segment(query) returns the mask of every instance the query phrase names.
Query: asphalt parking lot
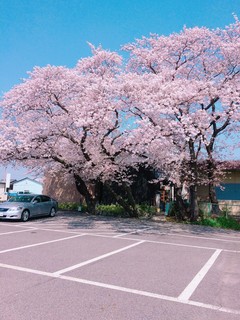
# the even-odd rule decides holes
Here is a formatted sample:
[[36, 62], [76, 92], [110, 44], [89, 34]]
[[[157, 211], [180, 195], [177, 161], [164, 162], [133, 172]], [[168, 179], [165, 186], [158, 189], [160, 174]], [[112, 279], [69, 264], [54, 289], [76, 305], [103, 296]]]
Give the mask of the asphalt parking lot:
[[74, 319], [105, 320], [131, 319], [142, 320], [168, 320], [240, 319], [240, 233], [233, 231], [159, 222], [86, 216], [76, 213], [60, 213], [54, 218], [35, 219], [25, 223], [8, 221], [0, 221], [0, 319], [9, 320], [41, 320], [45, 319], [58, 320]]

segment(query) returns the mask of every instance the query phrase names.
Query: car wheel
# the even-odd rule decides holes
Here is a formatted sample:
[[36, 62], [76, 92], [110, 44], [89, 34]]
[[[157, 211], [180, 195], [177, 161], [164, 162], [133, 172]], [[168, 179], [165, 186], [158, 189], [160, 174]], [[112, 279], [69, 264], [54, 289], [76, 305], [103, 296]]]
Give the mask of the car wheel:
[[56, 209], [53, 207], [52, 207], [49, 214], [49, 217], [54, 217], [56, 213]]
[[27, 210], [25, 210], [22, 212], [21, 219], [24, 223], [25, 222], [29, 220], [29, 211]]

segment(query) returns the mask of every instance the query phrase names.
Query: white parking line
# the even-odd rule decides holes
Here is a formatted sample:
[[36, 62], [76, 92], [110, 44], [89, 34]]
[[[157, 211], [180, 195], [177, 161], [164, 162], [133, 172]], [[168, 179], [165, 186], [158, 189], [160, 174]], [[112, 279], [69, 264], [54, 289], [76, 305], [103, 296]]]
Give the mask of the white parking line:
[[170, 234], [166, 234], [171, 237], [172, 236], [185, 237], [190, 238], [201, 239], [206, 240], [219, 241], [235, 243], [240, 243], [240, 240], [231, 240], [216, 238], [201, 236], [197, 236], [185, 235], [181, 234], [169, 233]]
[[[213, 250], [217, 250], [220, 248], [214, 247], [208, 247], [204, 246], [192, 245], [162, 241], [156, 241], [152, 240], [144, 239], [145, 242], [175, 246], [194, 248], [200, 249]], [[72, 234], [77, 236], [79, 235], [83, 235], [82, 233], [83, 231], [87, 231], [88, 230], [84, 229], [77, 231], [68, 230], [54, 229], [50, 229], [43, 227], [44, 228], [39, 227], [37, 228], [29, 227], [30, 229], [28, 230], [38, 230], [43, 231], [56, 232], [68, 234]], [[113, 236], [109, 234], [102, 234], [99, 229], [99, 233], [92, 233], [84, 232], [84, 235], [96, 237], [109, 238], [107, 239], [119, 238], [120, 235], [114, 236]], [[120, 239], [134, 241], [138, 241], [141, 239], [135, 238], [130, 238], [125, 236], [130, 234], [129, 233], [125, 233], [121, 235]], [[227, 252], [236, 253], [240, 253], [240, 250], [222, 249], [221, 248], [222, 251]], [[214, 238], [204, 238], [207, 239], [215, 240]], [[231, 243], [233, 241], [229, 240], [225, 240]], [[136, 230], [130, 233], [131, 234], [136, 232], [136, 231]], [[69, 237], [65, 239], [68, 239], [72, 237]], [[201, 237], [195, 237], [198, 238], [203, 238]], [[145, 229], [141, 229], [139, 230], [143, 230]], [[195, 238], [194, 235], [193, 238]], [[1, 250], [0, 253], [2, 253]], [[23, 226], [18, 226], [21, 227]], [[191, 237], [193, 236], [188, 236]]]
[[5, 235], [19, 233], [32, 231], [37, 229], [36, 228], [32, 228], [30, 229], [16, 231], [12, 231], [8, 232], [0, 233], [0, 236]]
[[[37, 223], [38, 227], [32, 227], [25, 225], [27, 224], [22, 225], [18, 225], [14, 224], [14, 226], [21, 227], [29, 228], [29, 230], [42, 230], [50, 232], [58, 232], [68, 234], [78, 235], [82, 235], [83, 230], [84, 231], [88, 231], [86, 229], [76, 231], [70, 230], [54, 229], [50, 229], [43, 227], [42, 227], [38, 224]], [[162, 244], [166, 245], [177, 246], [193, 248], [196, 248], [210, 250], [217, 250], [220, 248], [214, 247], [210, 247], [195, 245], [190, 245], [178, 243], [169, 242], [165, 241], [157, 241], [144, 239], [145, 242]], [[112, 238], [120, 238], [124, 240], [139, 241], [140, 239], [132, 237], [133, 238], [127, 237], [125, 236], [130, 234], [128, 233], [124, 233], [119, 235], [119, 234], [115, 236], [111, 236], [110, 234], [105, 235], [101, 234], [103, 230], [99, 230], [99, 234], [83, 232], [85, 235], [92, 236], [107, 238], [111, 239]], [[193, 236], [175, 234], [171, 234], [171, 235], [176, 236], [181, 236], [189, 238], [193, 238], [211, 240], [215, 240], [217, 239], [207, 237]], [[240, 251], [238, 250], [225, 249], [221, 248], [224, 252], [239, 253], [240, 253]], [[229, 243], [233, 242], [233, 243], [237, 242], [238, 244], [238, 241], [227, 240], [223, 239], [218, 239], [216, 240], [228, 242]], [[147, 228], [143, 229], [139, 229], [139, 231], [149, 229]], [[131, 233], [131, 234], [137, 231], [138, 229], [132, 232]], [[5, 224], [8, 225], [12, 226], [12, 224]], [[153, 227], [149, 227], [150, 230]]]
[[136, 246], [141, 244], [145, 242], [144, 241], [140, 241], [136, 243], [135, 243], [117, 250], [112, 251], [108, 253], [94, 258], [80, 263], [69, 267], [58, 271], [54, 272], [55, 275], [59, 275], [73, 270], [81, 267], [92, 263], [103, 259], [113, 255], [129, 249]]
[[51, 273], [22, 267], [4, 264], [0, 263], [0, 267], [13, 270], [18, 271], [45, 276], [52, 278], [84, 284], [97, 287], [128, 293], [147, 297], [173, 302], [202, 308], [232, 314], [240, 315], [240, 310], [222, 307], [189, 300], [185, 301], [175, 297], [153, 293], [146, 291], [139, 290], [118, 286], [99, 282], [83, 279], [71, 277], [69, 276], [59, 275], [55, 273]]
[[[185, 247], [201, 249], [212, 250], [221, 250], [225, 252], [238, 253], [240, 253], [240, 251], [238, 250], [225, 249], [221, 249], [214, 247], [209, 247], [193, 245], [189, 245], [185, 244], [177, 243], [170, 242], [160, 241], [149, 240], [145, 239], [144, 241], [149, 243], [153, 243], [160, 244], [176, 246]], [[120, 239], [127, 240], [132, 240], [136, 241], [140, 239], [136, 238], [133, 238], [123, 237]]]
[[28, 225], [30, 224], [26, 223], [21, 224], [11, 223], [7, 223], [3, 222], [5, 223], [1, 225], [4, 226], [8, 226], [20, 228], [25, 228], [34, 229], [36, 228]]
[[11, 265], [0, 263], [0, 267], [13, 270], [18, 271], [30, 273], [35, 274], [57, 278], [55, 277], [58, 277], [53, 274], [49, 272], [42, 271], [34, 269], [33, 269], [22, 267]]
[[[185, 237], [206, 237], [206, 235], [212, 235], [213, 237], [216, 236], [220, 239], [224, 238], [237, 240], [240, 241], [240, 235], [239, 231], [237, 231], [230, 229], [221, 229], [210, 227], [212, 229], [208, 230], [207, 228], [209, 227], [206, 227], [206, 232], [204, 229], [201, 231], [197, 232], [193, 230], [189, 229], [190, 230], [180, 229], [175, 230], [173, 229], [168, 229], [170, 230], [166, 233], [172, 236], [173, 235], [179, 235]], [[192, 225], [190, 226], [194, 228], [194, 225]], [[230, 232], [233, 235], [229, 235]], [[211, 239], [212, 239], [212, 237], [208, 237]]]
[[179, 296], [178, 299], [182, 301], [188, 301], [200, 283], [203, 279], [214, 263], [222, 251], [222, 250], [217, 249], [207, 262], [197, 274], [189, 284], [183, 291]]
[[[211, 250], [218, 250], [219, 248], [208, 247], [202, 246], [192, 245], [177, 243], [170, 242], [164, 241], [160, 241], [150, 240], [144, 239], [145, 242], [148, 243], [160, 244], [167, 245], [183, 247], [192, 248], [202, 249]], [[137, 238], [133, 238], [123, 237], [120, 239], [127, 240], [131, 240], [136, 241], [140, 240]]]
[[[220, 248], [214, 247], [208, 247], [202, 246], [192, 245], [177, 243], [170, 242], [164, 241], [157, 241], [153, 240], [143, 239], [145, 242], [150, 243], [162, 244], [167, 245], [176, 246], [193, 248], [211, 250], [217, 250]], [[74, 234], [78, 235], [81, 234], [81, 231], [60, 230], [58, 229], [56, 230], [54, 229], [36, 228], [38, 230], [48, 231], [59, 232], [69, 234]], [[100, 233], [94, 234], [96, 233], [91, 233], [85, 232], [84, 235], [96, 237], [99, 237], [111, 239], [116, 238], [116, 236], [106, 235]], [[129, 234], [124, 233], [121, 237], [122, 240], [138, 241], [141, 239], [135, 238], [124, 237]], [[222, 251], [227, 252], [236, 253], [240, 253], [240, 251], [238, 250], [225, 249], [221, 249]]]
[[[41, 227], [40, 225], [35, 229], [41, 230], [59, 232], [76, 234], [80, 232], [84, 232], [86, 234], [91, 235], [102, 236], [106, 231], [106, 237], [111, 237], [110, 235], [112, 231], [110, 233], [108, 230], [104, 229], [96, 230], [96, 233], [91, 231], [92, 232], [88, 232], [88, 229], [84, 229], [84, 228], [74, 231], [71, 229], [64, 230], [60, 229], [51, 229], [46, 228], [46, 226]], [[163, 233], [156, 233], [153, 235], [155, 235], [177, 236], [182, 237], [193, 238], [207, 240], [215, 240], [227, 242], [236, 242], [240, 242], [240, 241], [223, 239], [206, 237], [197, 236], [183, 235], [172, 233], [170, 234], [166, 232], [161, 232]], [[118, 238], [120, 237], [124, 239], [124, 238], [130, 240], [131, 238], [127, 238], [126, 236], [140, 231], [144, 231], [153, 229], [153, 227], [149, 227], [147, 228], [139, 229], [135, 229], [135, 230], [131, 232], [118, 234], [112, 237], [113, 238]], [[132, 240], [138, 240], [140, 239], [135, 239], [133, 237]], [[206, 247], [202, 246], [200, 247], [204, 248]], [[212, 249], [216, 249], [215, 247]], [[117, 232], [117, 230], [114, 231]]]
[[24, 249], [34, 247], [43, 245], [56, 242], [72, 239], [78, 237], [84, 236], [86, 234], [80, 234], [82, 235], [77, 235], [69, 237], [63, 238], [58, 239], [44, 242], [34, 244], [30, 245], [23, 246], [9, 249], [4, 250], [0, 251], [0, 254], [10, 252]]
[[154, 298], [167, 301], [179, 303], [189, 305], [203, 308], [222, 312], [227, 313], [240, 315], [240, 310], [239, 310], [217, 306], [189, 300], [185, 301], [186, 300], [179, 300], [178, 298], [165, 295], [158, 294], [145, 291], [128, 288], [99, 282], [76, 278], [62, 275], [58, 278], [62, 279], [85, 284], [108, 289], [134, 294], [147, 297]]
[[[55, 232], [61, 233], [72, 234], [83, 234], [83, 231], [79, 230], [80, 231], [73, 231], [67, 230], [55, 229], [41, 228], [37, 228], [35, 229], [40, 231]], [[84, 234], [86, 234], [85, 231]]]

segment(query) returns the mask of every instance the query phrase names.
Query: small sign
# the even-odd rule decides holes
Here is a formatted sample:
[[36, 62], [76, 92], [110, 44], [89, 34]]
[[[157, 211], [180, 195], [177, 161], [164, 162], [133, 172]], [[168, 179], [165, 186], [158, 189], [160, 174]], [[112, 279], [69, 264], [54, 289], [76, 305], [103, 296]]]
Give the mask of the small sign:
[[11, 175], [12, 174], [8, 173], [6, 175], [6, 189], [10, 187], [10, 181]]

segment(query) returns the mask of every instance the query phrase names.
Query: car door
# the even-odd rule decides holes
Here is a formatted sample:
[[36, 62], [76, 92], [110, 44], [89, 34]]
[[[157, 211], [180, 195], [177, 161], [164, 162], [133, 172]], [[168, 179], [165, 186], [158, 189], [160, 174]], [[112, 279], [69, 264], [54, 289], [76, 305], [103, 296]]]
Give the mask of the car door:
[[43, 195], [40, 196], [41, 200], [41, 202], [42, 208], [41, 206], [42, 214], [49, 214], [52, 207], [52, 202], [50, 197]]
[[41, 214], [41, 200], [40, 196], [35, 196], [32, 201], [31, 216], [37, 216]]

